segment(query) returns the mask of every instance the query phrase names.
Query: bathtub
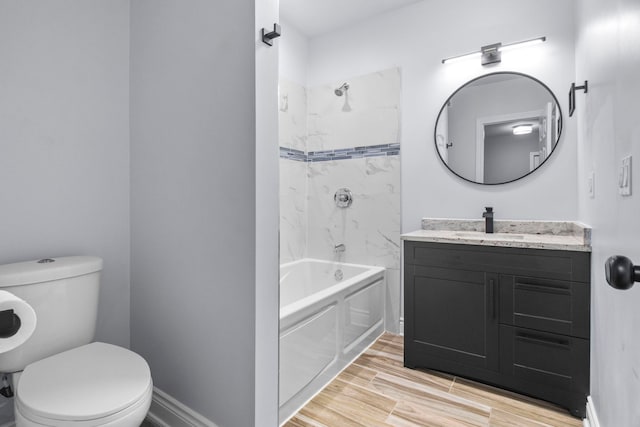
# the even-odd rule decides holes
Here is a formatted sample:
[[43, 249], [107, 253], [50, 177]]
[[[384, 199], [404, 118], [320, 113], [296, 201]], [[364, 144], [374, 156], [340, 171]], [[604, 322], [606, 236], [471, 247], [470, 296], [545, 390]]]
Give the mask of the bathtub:
[[280, 313], [279, 418], [281, 424], [289, 418], [382, 334], [384, 327], [384, 299], [385, 293], [384, 268], [353, 264], [337, 263], [312, 259], [304, 259], [280, 265]]

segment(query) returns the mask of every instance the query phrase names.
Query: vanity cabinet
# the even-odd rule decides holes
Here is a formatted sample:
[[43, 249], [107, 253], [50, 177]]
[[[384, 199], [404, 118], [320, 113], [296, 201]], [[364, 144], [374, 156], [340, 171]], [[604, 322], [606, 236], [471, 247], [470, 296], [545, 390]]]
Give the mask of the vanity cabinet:
[[405, 333], [405, 367], [434, 369], [473, 379], [549, 401], [565, 407], [575, 416], [584, 416], [589, 385], [590, 252], [532, 249], [410, 241], [406, 240], [404, 248]]

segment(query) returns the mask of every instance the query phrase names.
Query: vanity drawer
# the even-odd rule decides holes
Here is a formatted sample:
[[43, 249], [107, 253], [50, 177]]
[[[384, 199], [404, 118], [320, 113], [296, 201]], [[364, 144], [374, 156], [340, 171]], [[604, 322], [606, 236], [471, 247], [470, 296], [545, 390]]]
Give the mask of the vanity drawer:
[[588, 377], [589, 373], [589, 340], [542, 332], [523, 328], [500, 325], [500, 371], [504, 374], [525, 382], [535, 388], [535, 383], [542, 387], [550, 387], [573, 391], [588, 393], [589, 385]]
[[507, 275], [500, 275], [500, 323], [510, 325], [588, 339], [590, 332], [590, 288], [587, 283], [573, 282], [539, 278]]
[[580, 282], [588, 282], [590, 278], [590, 253], [570, 251], [489, 246], [424, 242], [405, 241], [404, 258], [406, 264], [479, 271]]

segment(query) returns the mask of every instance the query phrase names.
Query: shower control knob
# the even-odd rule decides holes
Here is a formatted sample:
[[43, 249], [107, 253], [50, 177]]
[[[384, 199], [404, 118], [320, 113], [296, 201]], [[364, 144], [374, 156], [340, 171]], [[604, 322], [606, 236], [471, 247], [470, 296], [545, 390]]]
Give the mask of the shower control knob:
[[340, 188], [334, 195], [334, 201], [337, 207], [342, 208], [348, 208], [352, 204], [353, 200], [351, 191], [347, 188]]

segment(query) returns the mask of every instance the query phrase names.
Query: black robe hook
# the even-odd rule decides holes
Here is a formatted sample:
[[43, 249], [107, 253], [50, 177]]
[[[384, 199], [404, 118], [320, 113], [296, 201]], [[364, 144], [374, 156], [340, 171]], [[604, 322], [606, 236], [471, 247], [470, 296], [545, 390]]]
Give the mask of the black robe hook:
[[265, 29], [263, 27], [261, 31], [262, 37], [262, 41], [266, 44], [270, 46], [274, 45], [272, 40], [276, 38], [281, 36], [281, 27], [279, 24], [275, 23], [274, 22], [274, 26], [273, 31], [267, 33]]

